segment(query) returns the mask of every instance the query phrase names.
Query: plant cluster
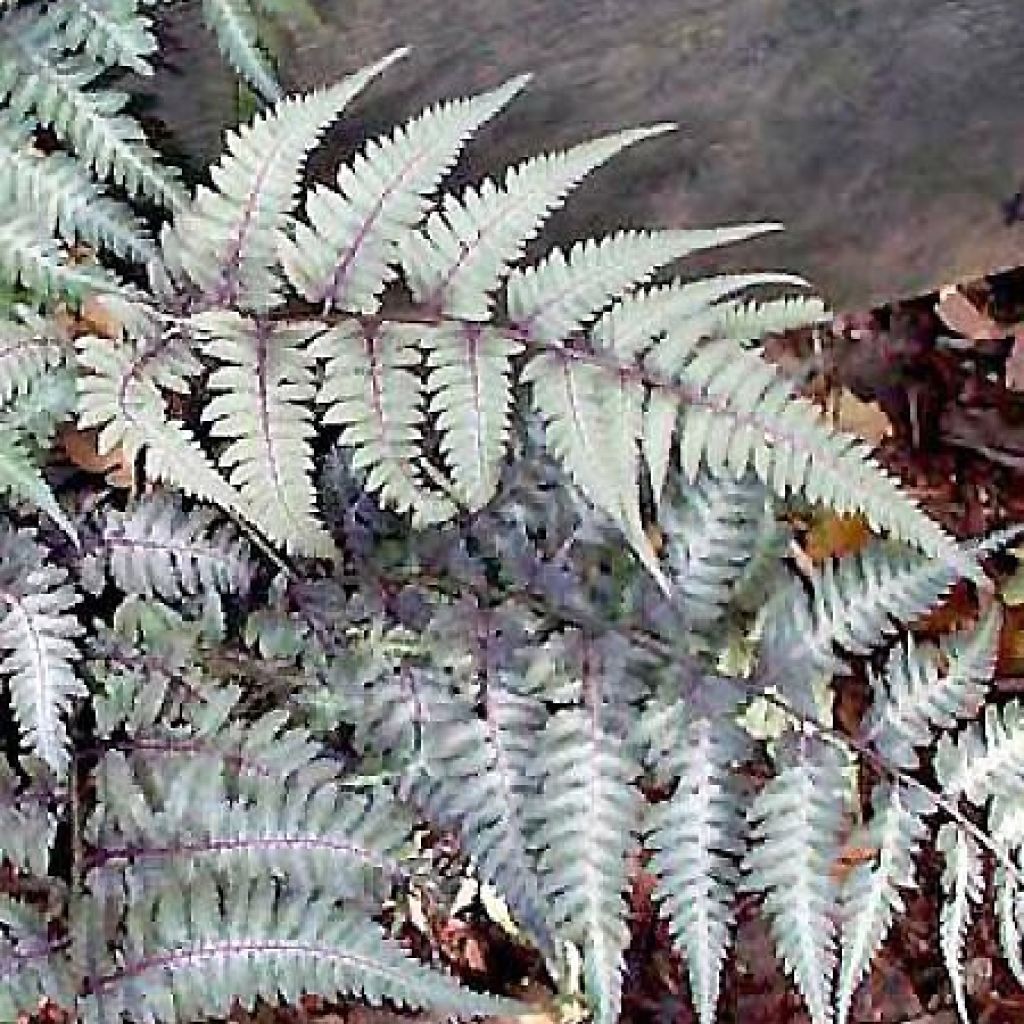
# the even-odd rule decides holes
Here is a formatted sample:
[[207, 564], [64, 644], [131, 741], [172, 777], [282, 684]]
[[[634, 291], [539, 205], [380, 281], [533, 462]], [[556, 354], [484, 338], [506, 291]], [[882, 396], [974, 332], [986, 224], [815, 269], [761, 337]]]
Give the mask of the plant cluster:
[[[497, 177], [446, 190], [464, 147], [526, 87], [525, 77], [428, 108], [343, 161], [330, 183], [308, 184], [304, 162], [343, 110], [402, 54], [398, 51], [320, 90], [280, 98], [227, 138], [224, 154], [194, 191], [152, 148], [111, 79], [115, 67], [146, 70], [156, 50], [148, 2], [56, 0], [1, 16], [0, 269], [12, 289], [0, 337], [0, 675], [9, 697], [11, 745], [0, 765], [0, 852], [14, 871], [0, 904], [0, 1020], [14, 1019], [48, 997], [88, 1021], [194, 1021], [263, 999], [354, 996], [468, 1016], [517, 1012], [513, 999], [473, 991], [412, 956], [396, 936], [402, 905], [442, 882], [424, 849], [424, 827], [454, 835], [471, 871], [566, 996], [579, 990], [599, 1023], [618, 1018], [629, 929], [626, 894], [644, 858], [703, 1024], [715, 1021], [740, 893], [756, 893], [782, 963], [816, 1024], [847, 1024], [854, 996], [916, 883], [916, 853], [933, 843], [945, 861], [939, 941], [961, 1015], [967, 1016], [963, 949], [991, 867], [1002, 949], [1021, 983], [1024, 707], [988, 702], [1001, 620], [983, 565], [1014, 533], [959, 543], [921, 510], [857, 438], [835, 431], [762, 354], [761, 337], [825, 317], [797, 276], [767, 271], [688, 280], [669, 272], [686, 255], [774, 230], [773, 223], [698, 230], [621, 231], [537, 256], [534, 244], [545, 222], [591, 171], [670, 126], [637, 128], [524, 160]], [[802, 574], [792, 558], [793, 523], [813, 505], [866, 520], [879, 536], [864, 550]], [[68, 426], [131, 476], [131, 488], [83, 489], [46, 458]], [[978, 591], [978, 622], [939, 646], [914, 641], [908, 628], [964, 578]], [[239, 0], [208, 3], [234, 62], [266, 96]], [[856, 659], [869, 664], [871, 706], [855, 731], [831, 722], [833, 695]], [[872, 854], [842, 874], [834, 869], [851, 843]]]

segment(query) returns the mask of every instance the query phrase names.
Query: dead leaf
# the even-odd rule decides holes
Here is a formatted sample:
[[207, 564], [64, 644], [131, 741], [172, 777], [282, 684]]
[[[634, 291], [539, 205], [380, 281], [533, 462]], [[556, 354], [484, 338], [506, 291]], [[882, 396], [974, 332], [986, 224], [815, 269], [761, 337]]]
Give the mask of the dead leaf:
[[97, 450], [97, 432], [93, 430], [80, 430], [71, 426], [66, 426], [60, 431], [59, 441], [70, 462], [77, 467], [93, 474], [104, 475], [107, 483], [111, 486], [123, 489], [130, 489], [134, 482], [133, 467], [125, 462], [123, 450], [119, 447], [102, 456]]
[[951, 330], [973, 341], [995, 341], [1007, 336], [1008, 330], [979, 308], [957, 286], [948, 286], [940, 291], [935, 311], [943, 324]]
[[93, 334], [112, 340], [120, 339], [123, 330], [123, 326], [114, 313], [110, 305], [104, 302], [102, 296], [90, 296], [83, 302], [79, 315], [80, 322]]
[[811, 527], [804, 541], [803, 548], [808, 558], [816, 565], [835, 557], [853, 554], [862, 549], [871, 539], [872, 533], [866, 522], [859, 517], [849, 518], [835, 516], [827, 513], [820, 516]]
[[851, 845], [842, 850], [830, 870], [831, 877], [838, 883], [843, 883], [847, 877], [857, 866], [874, 861], [878, 855], [879, 851], [877, 847]]
[[837, 428], [856, 435], [872, 445], [877, 445], [893, 433], [892, 424], [887, 415], [878, 403], [864, 401], [851, 391], [843, 389], [834, 393], [830, 403], [832, 421]]

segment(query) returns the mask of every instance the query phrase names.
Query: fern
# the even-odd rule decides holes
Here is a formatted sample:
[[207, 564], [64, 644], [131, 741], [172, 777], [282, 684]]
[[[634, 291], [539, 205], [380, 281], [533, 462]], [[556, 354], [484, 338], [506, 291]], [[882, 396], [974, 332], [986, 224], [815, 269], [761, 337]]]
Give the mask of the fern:
[[927, 833], [921, 815], [932, 808], [913, 791], [895, 785], [876, 788], [873, 800], [873, 814], [867, 833], [868, 841], [875, 851], [872, 863], [856, 865], [843, 882], [842, 895], [841, 958], [836, 995], [837, 1024], [847, 1024], [855, 990], [868, 971], [873, 957], [881, 947], [899, 914], [906, 910], [900, 889], [915, 888], [914, 858]]
[[305, 344], [321, 327], [315, 323], [266, 325], [231, 314], [205, 313], [195, 319], [194, 326], [211, 335], [202, 348], [220, 363], [210, 377], [208, 386], [216, 396], [206, 407], [202, 417], [211, 424], [211, 436], [229, 441], [218, 460], [247, 505], [247, 515], [269, 536], [299, 554], [331, 556], [335, 547], [316, 517], [311, 442], [315, 429], [306, 403], [313, 397], [312, 367]]
[[992, 796], [1012, 792], [1024, 762], [1024, 707], [1017, 701], [1011, 701], [1000, 709], [990, 705], [985, 708], [983, 724], [972, 723], [954, 737], [947, 735], [941, 737], [935, 757], [935, 770], [945, 792], [952, 795], [962, 794], [973, 803], [982, 805]]
[[103, 530], [101, 543], [108, 557], [111, 576], [122, 591], [147, 597], [157, 596], [172, 601], [214, 590], [226, 593], [246, 593], [253, 568], [247, 547], [230, 527], [215, 524], [215, 513], [206, 507], [186, 512], [178, 500], [166, 494], [157, 494], [141, 501], [126, 514], [110, 512]]
[[266, 55], [259, 46], [256, 19], [247, 0], [203, 0], [202, 9], [204, 20], [215, 33], [218, 44], [222, 52], [244, 81], [252, 87], [257, 94], [269, 101], [277, 101], [281, 96], [281, 90]]
[[732, 761], [740, 759], [742, 740], [729, 726], [713, 725], [711, 719], [697, 719], [671, 735], [671, 747], [667, 752], [666, 773], [679, 779], [671, 799], [653, 807], [648, 817], [648, 843], [655, 852], [649, 865], [657, 880], [657, 892], [675, 941], [685, 953], [691, 991], [701, 1024], [714, 1024], [722, 974], [729, 950], [733, 913], [732, 908], [738, 877], [735, 861], [742, 848], [744, 830], [740, 802], [731, 773]]
[[940, 912], [940, 947], [952, 984], [957, 1010], [962, 1021], [967, 1022], [970, 1018], [967, 1010], [963, 958], [966, 932], [970, 925], [974, 906], [981, 901], [983, 893], [982, 865], [980, 851], [973, 838], [955, 824], [946, 824], [939, 830], [937, 845], [945, 860], [942, 878], [942, 888], [945, 899]]
[[838, 854], [844, 801], [840, 764], [835, 752], [827, 749], [803, 757], [772, 779], [758, 795], [750, 811], [752, 845], [745, 862], [750, 888], [764, 892], [764, 907], [779, 954], [805, 1000], [813, 1023], [827, 1024], [833, 1020], [832, 999], [833, 975], [837, 964], [836, 943], [837, 895], [830, 877], [830, 869]]
[[6, 531], [0, 535], [4, 567], [0, 585], [0, 648], [5, 655], [0, 663], [0, 676], [7, 678], [11, 702], [23, 738], [33, 752], [60, 777], [66, 774], [69, 762], [69, 739], [64, 720], [74, 699], [88, 693], [71, 666], [78, 656], [74, 641], [80, 634], [80, 625], [71, 613], [78, 599], [63, 569], [42, 563], [43, 550], [24, 535]]

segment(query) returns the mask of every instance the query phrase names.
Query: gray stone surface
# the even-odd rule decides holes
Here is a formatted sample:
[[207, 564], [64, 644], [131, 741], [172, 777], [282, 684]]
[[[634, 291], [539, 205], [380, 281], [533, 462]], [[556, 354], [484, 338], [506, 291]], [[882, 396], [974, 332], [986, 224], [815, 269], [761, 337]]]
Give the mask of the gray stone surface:
[[[432, 99], [487, 87], [526, 69], [536, 74], [527, 94], [481, 136], [464, 171], [473, 175], [534, 151], [623, 126], [672, 119], [679, 132], [637, 148], [594, 176], [552, 225], [553, 239], [619, 225], [704, 225], [750, 218], [775, 218], [788, 224], [787, 235], [743, 246], [717, 265], [782, 266], [808, 274], [836, 307], [860, 307], [1024, 262], [1024, 223], [1006, 224], [1004, 206], [1024, 183], [1024, 9], [1017, 0], [390, 0], [316, 0], [325, 28], [288, 46], [283, 75], [292, 87], [325, 82], [402, 44], [413, 48], [409, 57], [363, 96], [316, 166], [322, 172], [369, 131], [380, 130]], [[200, 158], [215, 151], [220, 130], [231, 121], [235, 94], [214, 53], [186, 14], [169, 32], [180, 48], [177, 71], [157, 78], [155, 113], [169, 122], [185, 149]]]

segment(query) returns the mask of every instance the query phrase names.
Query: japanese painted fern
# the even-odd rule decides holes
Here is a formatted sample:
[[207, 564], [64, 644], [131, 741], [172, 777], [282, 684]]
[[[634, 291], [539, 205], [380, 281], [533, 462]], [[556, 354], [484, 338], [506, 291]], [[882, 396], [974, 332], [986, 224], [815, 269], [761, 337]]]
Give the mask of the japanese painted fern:
[[[458, 190], [444, 184], [468, 142], [526, 86], [526, 78], [428, 108], [343, 161], [331, 182], [306, 187], [304, 164], [324, 133], [400, 51], [317, 91], [280, 98], [243, 0], [204, 3], [229, 58], [273, 105], [228, 137], [225, 153], [193, 194], [149, 146], [103, 73], [114, 65], [145, 73], [155, 52], [149, 3], [67, 0], [5, 13], [0, 194], [12, 215], [0, 230], [0, 265], [29, 301], [0, 327], [0, 485], [9, 507], [0, 535], [0, 667], [19, 756], [0, 763], [0, 851], [16, 872], [13, 898], [0, 902], [0, 1017], [31, 1011], [45, 995], [88, 1021], [191, 1021], [310, 993], [472, 1016], [520, 1011], [511, 998], [474, 992], [408, 952], [402, 908], [444, 899], [425, 824], [454, 836], [465, 859], [453, 866], [505, 900], [505, 927], [541, 952], [548, 981], [612, 1024], [629, 993], [630, 887], [647, 871], [702, 1024], [718, 1019], [744, 893], [751, 893], [814, 1024], [844, 1024], [916, 878], [915, 852], [934, 841], [945, 857], [939, 941], [960, 1013], [969, 1012], [963, 961], [987, 862], [994, 864], [1001, 944], [1021, 977], [1024, 710], [987, 704], [1001, 620], [979, 563], [1014, 533], [960, 545], [913, 502], [857, 438], [835, 432], [758, 349], [764, 333], [819, 322], [825, 311], [793, 275], [765, 272], [686, 280], [672, 269], [687, 254], [776, 230], [775, 224], [617, 232], [533, 257], [544, 224], [592, 171], [671, 126], [637, 127], [536, 157]], [[788, 564], [793, 519], [808, 503], [864, 518], [883, 538], [800, 579]], [[96, 492], [41, 465], [61, 425], [134, 479]], [[906, 632], [966, 574], [980, 587], [978, 623], [938, 646]], [[889, 649], [870, 665], [871, 707], [857, 728], [833, 726], [823, 708], [855, 660]], [[778, 714], [767, 750], [751, 718], [768, 703]], [[135, 196], [166, 210], [158, 235], [146, 231]], [[839, 870], [848, 843], [870, 850], [851, 872]], [[37, 125], [50, 126], [59, 146], [37, 156]], [[80, 320], [57, 315], [58, 298], [86, 304]], [[919, 774], [920, 756], [935, 749], [935, 778]]]

